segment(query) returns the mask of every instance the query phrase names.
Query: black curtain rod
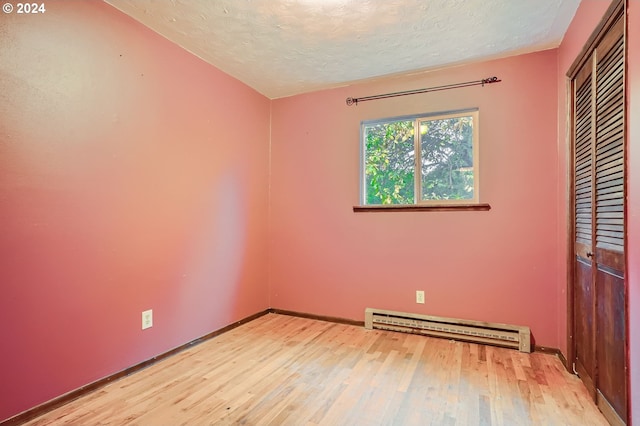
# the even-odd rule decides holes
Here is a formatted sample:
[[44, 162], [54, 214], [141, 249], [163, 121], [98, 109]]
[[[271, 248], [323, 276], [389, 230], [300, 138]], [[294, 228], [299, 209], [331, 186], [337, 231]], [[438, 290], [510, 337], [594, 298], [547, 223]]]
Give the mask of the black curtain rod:
[[419, 89], [389, 93], [369, 96], [358, 98], [352, 98], [350, 97], [346, 99], [346, 103], [349, 107], [354, 104], [357, 105], [359, 102], [396, 97], [410, 95], [425, 93], [458, 88], [489, 84], [500, 82], [502, 81], [495, 76], [480, 80], [434, 87]]

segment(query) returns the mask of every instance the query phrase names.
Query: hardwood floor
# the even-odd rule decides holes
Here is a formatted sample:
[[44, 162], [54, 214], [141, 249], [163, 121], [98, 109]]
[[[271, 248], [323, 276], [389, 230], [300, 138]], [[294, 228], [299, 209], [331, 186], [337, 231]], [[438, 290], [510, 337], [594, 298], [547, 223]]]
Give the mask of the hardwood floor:
[[541, 353], [525, 354], [513, 350], [406, 334], [382, 331], [282, 315], [268, 314], [122, 379], [31, 421], [27, 425], [202, 425], [207, 424], [232, 425], [582, 425], [607, 425], [577, 377], [568, 374], [556, 356]]

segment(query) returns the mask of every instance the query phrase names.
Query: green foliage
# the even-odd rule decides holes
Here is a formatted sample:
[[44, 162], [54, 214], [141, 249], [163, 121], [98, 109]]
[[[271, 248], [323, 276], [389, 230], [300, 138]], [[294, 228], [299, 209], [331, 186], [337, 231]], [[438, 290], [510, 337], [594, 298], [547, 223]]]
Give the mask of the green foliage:
[[[473, 199], [474, 182], [473, 163], [473, 125], [471, 116], [458, 118], [440, 119], [420, 121], [420, 141], [422, 192], [422, 199], [435, 200]], [[411, 204], [415, 203], [414, 186], [415, 169], [414, 120], [403, 120], [372, 125], [365, 128], [365, 164], [366, 204]]]
[[438, 120], [424, 121], [420, 123], [420, 139], [422, 163], [422, 193], [423, 199], [436, 200], [447, 200], [472, 199], [474, 195], [473, 150], [473, 125], [471, 116]]
[[414, 121], [397, 121], [365, 127], [365, 141], [366, 145], [365, 156], [366, 204], [414, 204], [414, 177], [415, 171], [414, 148]]

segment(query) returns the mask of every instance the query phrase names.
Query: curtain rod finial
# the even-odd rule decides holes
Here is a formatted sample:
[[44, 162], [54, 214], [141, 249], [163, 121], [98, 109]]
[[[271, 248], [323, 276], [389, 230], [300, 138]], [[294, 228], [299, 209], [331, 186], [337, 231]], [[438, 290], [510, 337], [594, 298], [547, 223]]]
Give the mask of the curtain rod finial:
[[500, 80], [495, 76], [488, 78], [482, 80], [482, 85], [487, 84], [494, 83], [502, 81]]
[[356, 106], [358, 102], [357, 98], [355, 99], [350, 97], [346, 99], [346, 104], [349, 106], [356, 104]]

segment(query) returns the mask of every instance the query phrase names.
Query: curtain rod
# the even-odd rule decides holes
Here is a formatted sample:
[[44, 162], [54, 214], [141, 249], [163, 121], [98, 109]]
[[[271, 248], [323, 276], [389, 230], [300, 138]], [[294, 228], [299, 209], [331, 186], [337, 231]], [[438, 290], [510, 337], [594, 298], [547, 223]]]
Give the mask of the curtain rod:
[[475, 81], [460, 83], [446, 85], [427, 88], [396, 92], [355, 98], [350, 97], [346, 99], [346, 103], [349, 107], [354, 104], [356, 105], [360, 102], [403, 96], [425, 93], [458, 88], [489, 84], [500, 82], [502, 81], [495, 76], [484, 79]]

